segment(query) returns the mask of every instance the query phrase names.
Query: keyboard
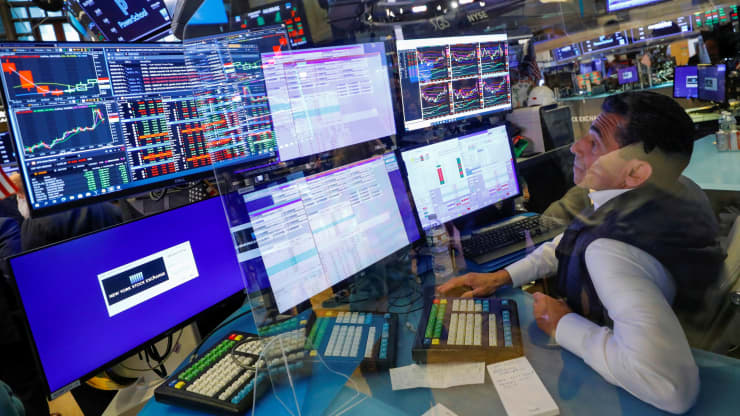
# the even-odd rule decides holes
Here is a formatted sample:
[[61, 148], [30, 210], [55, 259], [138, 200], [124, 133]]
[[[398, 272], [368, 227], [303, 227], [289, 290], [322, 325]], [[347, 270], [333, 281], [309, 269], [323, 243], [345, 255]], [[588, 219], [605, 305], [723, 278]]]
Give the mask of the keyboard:
[[510, 299], [480, 298], [462, 299], [464, 298], [427, 297], [412, 351], [412, 358], [419, 363], [439, 363], [459, 361], [481, 361], [492, 363], [518, 357], [523, 355], [523, 349], [516, 303]]
[[234, 330], [201, 356], [198, 360], [172, 375], [167, 381], [155, 390], [155, 399], [160, 402], [212, 412], [230, 414], [242, 414], [250, 410], [255, 396], [259, 399], [270, 387], [270, 378], [274, 382], [287, 374], [281, 347], [285, 349], [290, 375], [294, 378], [310, 374], [320, 352], [323, 361], [330, 367], [337, 362], [359, 364], [363, 371], [385, 370], [395, 366], [398, 318], [395, 314], [381, 314], [354, 312], [319, 311], [317, 315], [313, 314], [288, 318], [259, 328], [259, 335]]
[[[174, 374], [154, 391], [155, 399], [160, 402], [213, 412], [231, 414], [243, 414], [251, 409], [254, 396], [258, 398], [270, 388], [271, 378], [274, 382], [285, 376], [287, 368], [293, 378], [309, 374], [312, 370], [305, 349], [306, 335], [305, 326], [301, 326], [280, 334], [280, 342], [273, 337], [261, 338], [257, 335], [238, 331], [233, 331], [218, 342], [197, 360]], [[284, 348], [288, 364], [286, 367], [281, 346]]]
[[565, 226], [551, 219], [537, 215], [531, 216], [518, 216], [499, 224], [494, 225], [479, 232], [474, 232], [471, 236], [463, 237], [461, 241], [464, 257], [478, 264], [482, 264], [528, 248], [527, 236], [531, 239], [532, 244], [538, 245], [553, 238], [565, 230]]
[[315, 357], [320, 350], [323, 360], [330, 364], [334, 361], [354, 361], [361, 360], [360, 367], [363, 371], [373, 371], [384, 370], [395, 367], [398, 319], [396, 314], [381, 314], [352, 312], [319, 311], [316, 319], [308, 336], [307, 344], [311, 350], [310, 355]]

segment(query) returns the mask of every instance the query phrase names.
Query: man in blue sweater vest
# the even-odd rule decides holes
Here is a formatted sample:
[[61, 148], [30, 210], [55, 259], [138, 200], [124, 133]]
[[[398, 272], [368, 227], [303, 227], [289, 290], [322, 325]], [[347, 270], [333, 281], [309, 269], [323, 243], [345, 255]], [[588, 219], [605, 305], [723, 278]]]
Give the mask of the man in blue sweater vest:
[[706, 197], [694, 183], [680, 174], [688, 164], [693, 148], [693, 121], [672, 98], [649, 92], [631, 92], [608, 97], [588, 133], [570, 147], [574, 156], [574, 180], [579, 187], [590, 190], [589, 196], [593, 204], [578, 215], [563, 234], [538, 248], [524, 259], [494, 273], [470, 273], [451, 280], [437, 289], [443, 294], [459, 287], [468, 287], [465, 297], [489, 295], [502, 285], [519, 286], [535, 279], [556, 275], [556, 298], [540, 293], [534, 293], [534, 316], [539, 327], [555, 338], [559, 345], [577, 355], [607, 380], [653, 406], [674, 413], [686, 412], [694, 403], [699, 391], [698, 371], [685, 336], [673, 308], [688, 311], [699, 309], [705, 291], [718, 276], [724, 255], [717, 242], [718, 225]]

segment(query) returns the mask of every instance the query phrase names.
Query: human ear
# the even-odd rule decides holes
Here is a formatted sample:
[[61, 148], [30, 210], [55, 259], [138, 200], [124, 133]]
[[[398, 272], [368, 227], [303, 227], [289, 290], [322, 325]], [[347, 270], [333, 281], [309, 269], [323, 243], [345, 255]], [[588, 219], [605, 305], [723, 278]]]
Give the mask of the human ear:
[[626, 176], [624, 180], [626, 188], [634, 188], [639, 186], [646, 182], [653, 174], [653, 169], [649, 162], [638, 160], [633, 160], [629, 162]]

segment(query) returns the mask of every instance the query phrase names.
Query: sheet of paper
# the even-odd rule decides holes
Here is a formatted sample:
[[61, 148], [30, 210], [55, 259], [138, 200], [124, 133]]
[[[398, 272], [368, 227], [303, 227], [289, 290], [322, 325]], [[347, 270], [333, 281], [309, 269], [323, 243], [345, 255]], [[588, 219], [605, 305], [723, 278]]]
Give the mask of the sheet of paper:
[[393, 390], [409, 389], [414, 388], [437, 388], [441, 389], [455, 386], [475, 384], [483, 384], [485, 380], [485, 364], [481, 362], [479, 363], [452, 363], [419, 365], [413, 364], [408, 366], [396, 368], [390, 370], [391, 381]]
[[441, 403], [437, 403], [437, 404], [422, 415], [423, 416], [457, 416], [457, 415]]
[[521, 357], [514, 359], [489, 365], [487, 369], [508, 416], [552, 416], [559, 415], [559, 409], [526, 357]]

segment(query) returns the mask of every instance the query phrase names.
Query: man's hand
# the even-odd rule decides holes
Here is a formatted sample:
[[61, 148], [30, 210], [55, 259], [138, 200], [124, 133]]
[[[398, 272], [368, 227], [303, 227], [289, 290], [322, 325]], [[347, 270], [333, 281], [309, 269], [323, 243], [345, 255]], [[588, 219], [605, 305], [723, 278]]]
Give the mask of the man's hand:
[[469, 273], [452, 279], [438, 287], [437, 291], [443, 295], [452, 295], [462, 289], [465, 292], [459, 297], [467, 298], [488, 296], [503, 285], [513, 283], [509, 274], [506, 270], [501, 270], [491, 273]]
[[573, 312], [563, 300], [559, 300], [539, 292], [533, 293], [534, 303], [534, 316], [539, 328], [550, 336], [554, 338], [557, 326], [561, 318], [567, 314]]

